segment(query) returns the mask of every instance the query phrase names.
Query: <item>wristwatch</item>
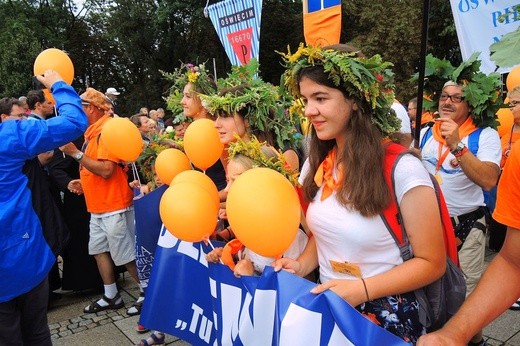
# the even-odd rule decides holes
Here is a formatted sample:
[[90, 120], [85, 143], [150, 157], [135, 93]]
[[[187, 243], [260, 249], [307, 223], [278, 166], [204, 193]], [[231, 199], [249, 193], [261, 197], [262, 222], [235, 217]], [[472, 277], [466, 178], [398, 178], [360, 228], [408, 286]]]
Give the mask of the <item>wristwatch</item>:
[[78, 162], [83, 158], [84, 154], [84, 153], [80, 151], [80, 152], [77, 153], [72, 156], [74, 159], [75, 160]]
[[459, 142], [456, 147], [455, 149], [451, 150], [451, 153], [455, 156], [457, 157], [466, 147], [466, 146], [463, 142]]

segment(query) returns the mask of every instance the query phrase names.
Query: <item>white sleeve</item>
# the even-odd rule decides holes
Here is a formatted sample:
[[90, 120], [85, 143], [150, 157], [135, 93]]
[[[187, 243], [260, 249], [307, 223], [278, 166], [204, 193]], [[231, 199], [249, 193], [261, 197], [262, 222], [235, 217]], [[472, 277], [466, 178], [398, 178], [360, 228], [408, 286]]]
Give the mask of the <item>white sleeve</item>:
[[401, 203], [401, 201], [406, 192], [418, 186], [428, 186], [432, 188], [434, 187], [428, 172], [418, 158], [412, 155], [404, 155], [397, 164], [394, 172], [395, 192], [398, 203]]
[[488, 162], [492, 162], [500, 166], [502, 155], [501, 144], [499, 136], [497, 131], [489, 127], [483, 129], [480, 135], [477, 156], [479, 160]]
[[304, 180], [306, 176], [309, 172], [310, 166], [309, 159], [307, 158], [304, 163], [301, 169], [298, 181], [301, 184], [299, 185], [303, 185]]

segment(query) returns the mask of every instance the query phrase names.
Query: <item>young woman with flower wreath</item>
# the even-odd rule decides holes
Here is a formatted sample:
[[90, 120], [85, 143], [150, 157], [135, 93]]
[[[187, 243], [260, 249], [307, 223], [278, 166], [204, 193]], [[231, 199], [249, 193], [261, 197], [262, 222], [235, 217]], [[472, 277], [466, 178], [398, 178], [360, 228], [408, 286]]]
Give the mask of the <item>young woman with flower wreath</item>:
[[390, 109], [394, 96], [391, 85], [386, 82], [391, 64], [383, 61], [378, 55], [366, 59], [341, 50], [341, 46], [330, 49], [301, 46], [294, 54], [284, 54], [287, 70], [284, 75], [285, 83], [295, 98], [302, 98], [305, 104], [305, 114], [312, 124], [309, 157], [304, 165], [299, 179], [309, 204], [306, 216], [307, 223], [313, 235], [302, 255], [295, 259], [283, 258], [275, 262], [275, 270], [285, 269], [303, 277], [319, 266], [321, 283], [310, 292], [318, 294], [326, 290], [332, 290], [377, 324], [412, 344], [426, 331], [419, 321], [418, 304], [413, 291], [438, 279], [444, 272], [446, 260], [441, 224], [434, 188], [427, 172], [419, 159], [412, 155], [405, 155], [398, 161], [394, 172], [396, 196], [414, 255], [413, 259], [403, 262], [398, 248], [380, 216], [390, 201], [391, 195], [383, 174], [385, 146], [389, 134], [399, 129], [399, 121]]
[[[201, 95], [203, 106], [216, 118], [215, 127], [218, 131], [221, 143], [227, 148], [233, 143], [239, 140], [247, 143], [254, 138], [258, 138], [277, 150], [284, 148], [286, 142], [290, 141], [296, 130], [277, 102], [278, 94], [275, 87], [257, 78], [245, 78], [239, 79], [234, 75], [237, 71], [235, 67], [226, 80], [220, 80], [221, 84], [231, 86], [221, 90], [218, 95]], [[290, 168], [297, 172], [298, 164], [298, 158], [294, 149], [287, 147], [283, 155], [292, 159]], [[230, 241], [234, 236], [229, 226], [216, 234], [218, 240]], [[224, 204], [219, 212], [219, 217], [224, 221], [227, 217]], [[221, 160], [227, 165], [228, 159], [228, 151], [224, 150]], [[234, 86], [235, 82], [248, 82]]]
[[[204, 64], [195, 65], [191, 64], [184, 64], [172, 74], [164, 73], [165, 77], [174, 82], [170, 95], [167, 100], [168, 105], [170, 109], [176, 109], [180, 103], [183, 112], [185, 116], [194, 120], [212, 118], [211, 114], [203, 107], [200, 96], [205, 95], [212, 95], [216, 93], [217, 87], [213, 77], [209, 75]], [[225, 194], [223, 190], [226, 186], [225, 170], [221, 161], [219, 160], [206, 170], [205, 174], [210, 177], [217, 187], [221, 201], [225, 201]], [[182, 95], [177, 91], [182, 89]]]
[[293, 170], [299, 170], [301, 156], [297, 151], [300, 134], [296, 131], [295, 124], [284, 110], [277, 87], [265, 82], [257, 76], [259, 72], [259, 66], [256, 59], [252, 59], [246, 66], [234, 66], [226, 78], [219, 80], [219, 95], [200, 95], [204, 106], [216, 120], [215, 126], [219, 132], [221, 141], [225, 146], [236, 140], [233, 134], [237, 133], [242, 140], [247, 140], [253, 136], [275, 148], [283, 151], [286, 160]]

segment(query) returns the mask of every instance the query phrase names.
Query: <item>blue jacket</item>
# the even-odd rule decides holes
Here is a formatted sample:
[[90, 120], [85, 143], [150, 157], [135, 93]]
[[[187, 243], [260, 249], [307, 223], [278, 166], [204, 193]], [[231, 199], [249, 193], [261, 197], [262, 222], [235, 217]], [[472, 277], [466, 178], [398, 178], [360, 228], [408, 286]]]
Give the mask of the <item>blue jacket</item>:
[[42, 227], [32, 206], [31, 193], [27, 186], [27, 177], [21, 172], [26, 160], [33, 158], [40, 153], [52, 150], [77, 138], [86, 130], [88, 124], [86, 116], [82, 109], [81, 101], [74, 89], [63, 82], [56, 82], [51, 90], [56, 101], [60, 116], [44, 121], [29, 121], [11, 120], [0, 123], [0, 276], [2, 280], [0, 287], [0, 302], [8, 301], [20, 295], [29, 291], [41, 282], [47, 275], [55, 260], [54, 256], [43, 236]]

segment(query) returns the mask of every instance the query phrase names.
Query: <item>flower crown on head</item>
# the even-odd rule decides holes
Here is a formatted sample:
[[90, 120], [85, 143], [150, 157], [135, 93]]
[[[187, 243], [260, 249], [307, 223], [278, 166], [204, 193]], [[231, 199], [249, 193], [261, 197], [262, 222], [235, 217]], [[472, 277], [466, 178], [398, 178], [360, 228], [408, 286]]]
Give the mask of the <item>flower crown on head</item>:
[[306, 46], [302, 43], [294, 54], [291, 54], [289, 46], [287, 54], [279, 52], [284, 58], [286, 70], [283, 76], [284, 84], [295, 99], [301, 98], [298, 82], [298, 76], [303, 69], [316, 66], [322, 66], [329, 79], [338, 87], [343, 88], [349, 96], [355, 99], [359, 106], [366, 111], [370, 111], [372, 123], [379, 129], [383, 136], [387, 136], [391, 133], [400, 131], [400, 121], [390, 107], [395, 99], [394, 86], [391, 82], [394, 73], [389, 69], [393, 63], [383, 61], [379, 55], [375, 55], [371, 58], [357, 57], [355, 52], [345, 52], [334, 49], [310, 46]]
[[199, 95], [206, 110], [215, 117], [225, 115], [229, 116], [240, 112], [248, 120], [249, 124], [253, 129], [261, 131], [272, 131], [275, 135], [275, 141], [280, 148], [284, 148], [284, 143], [298, 141], [298, 136], [295, 136], [296, 132], [295, 127], [290, 118], [285, 112], [276, 87], [255, 76], [258, 74], [258, 62], [252, 58], [248, 65], [239, 67], [234, 66], [226, 79], [220, 79], [218, 83], [220, 91], [219, 95]]
[[183, 109], [181, 102], [183, 95], [183, 89], [189, 82], [193, 86], [192, 91], [199, 92], [200, 90], [202, 94], [210, 95], [216, 93], [215, 85], [211, 82], [213, 78], [209, 76], [209, 72], [205, 67], [204, 63], [197, 65], [189, 63], [185, 64], [181, 62], [181, 66], [170, 73], [164, 71], [160, 71], [165, 79], [173, 83], [172, 87], [170, 89], [169, 94], [165, 99], [167, 104], [167, 108], [175, 114], [179, 114], [183, 113]]
[[[264, 167], [272, 169], [280, 173], [291, 182], [294, 186], [298, 185], [297, 175], [298, 176], [297, 171], [291, 170], [282, 153], [275, 151], [275, 149], [267, 146], [267, 143], [260, 143], [257, 138], [253, 136], [249, 141], [245, 142], [239, 136], [235, 134], [236, 141], [229, 144], [228, 151], [230, 160], [238, 155], [242, 155], [247, 157], [253, 161], [253, 167]], [[273, 150], [278, 155], [275, 157], [267, 157], [262, 150], [263, 147], [267, 147]]]
[[[447, 59], [439, 59], [430, 54], [426, 57], [425, 64], [425, 71], [423, 108], [432, 112], [437, 111], [440, 95], [447, 81], [451, 81], [463, 89], [462, 94], [463, 98], [472, 109], [470, 115], [476, 127], [491, 127], [495, 128], [498, 125], [496, 113], [501, 108], [503, 103], [500, 91], [501, 82], [499, 73], [492, 73], [487, 75], [479, 71], [481, 63], [478, 59], [480, 52], [475, 52], [471, 57], [456, 68]], [[418, 72], [410, 78], [413, 82], [418, 80]]]

